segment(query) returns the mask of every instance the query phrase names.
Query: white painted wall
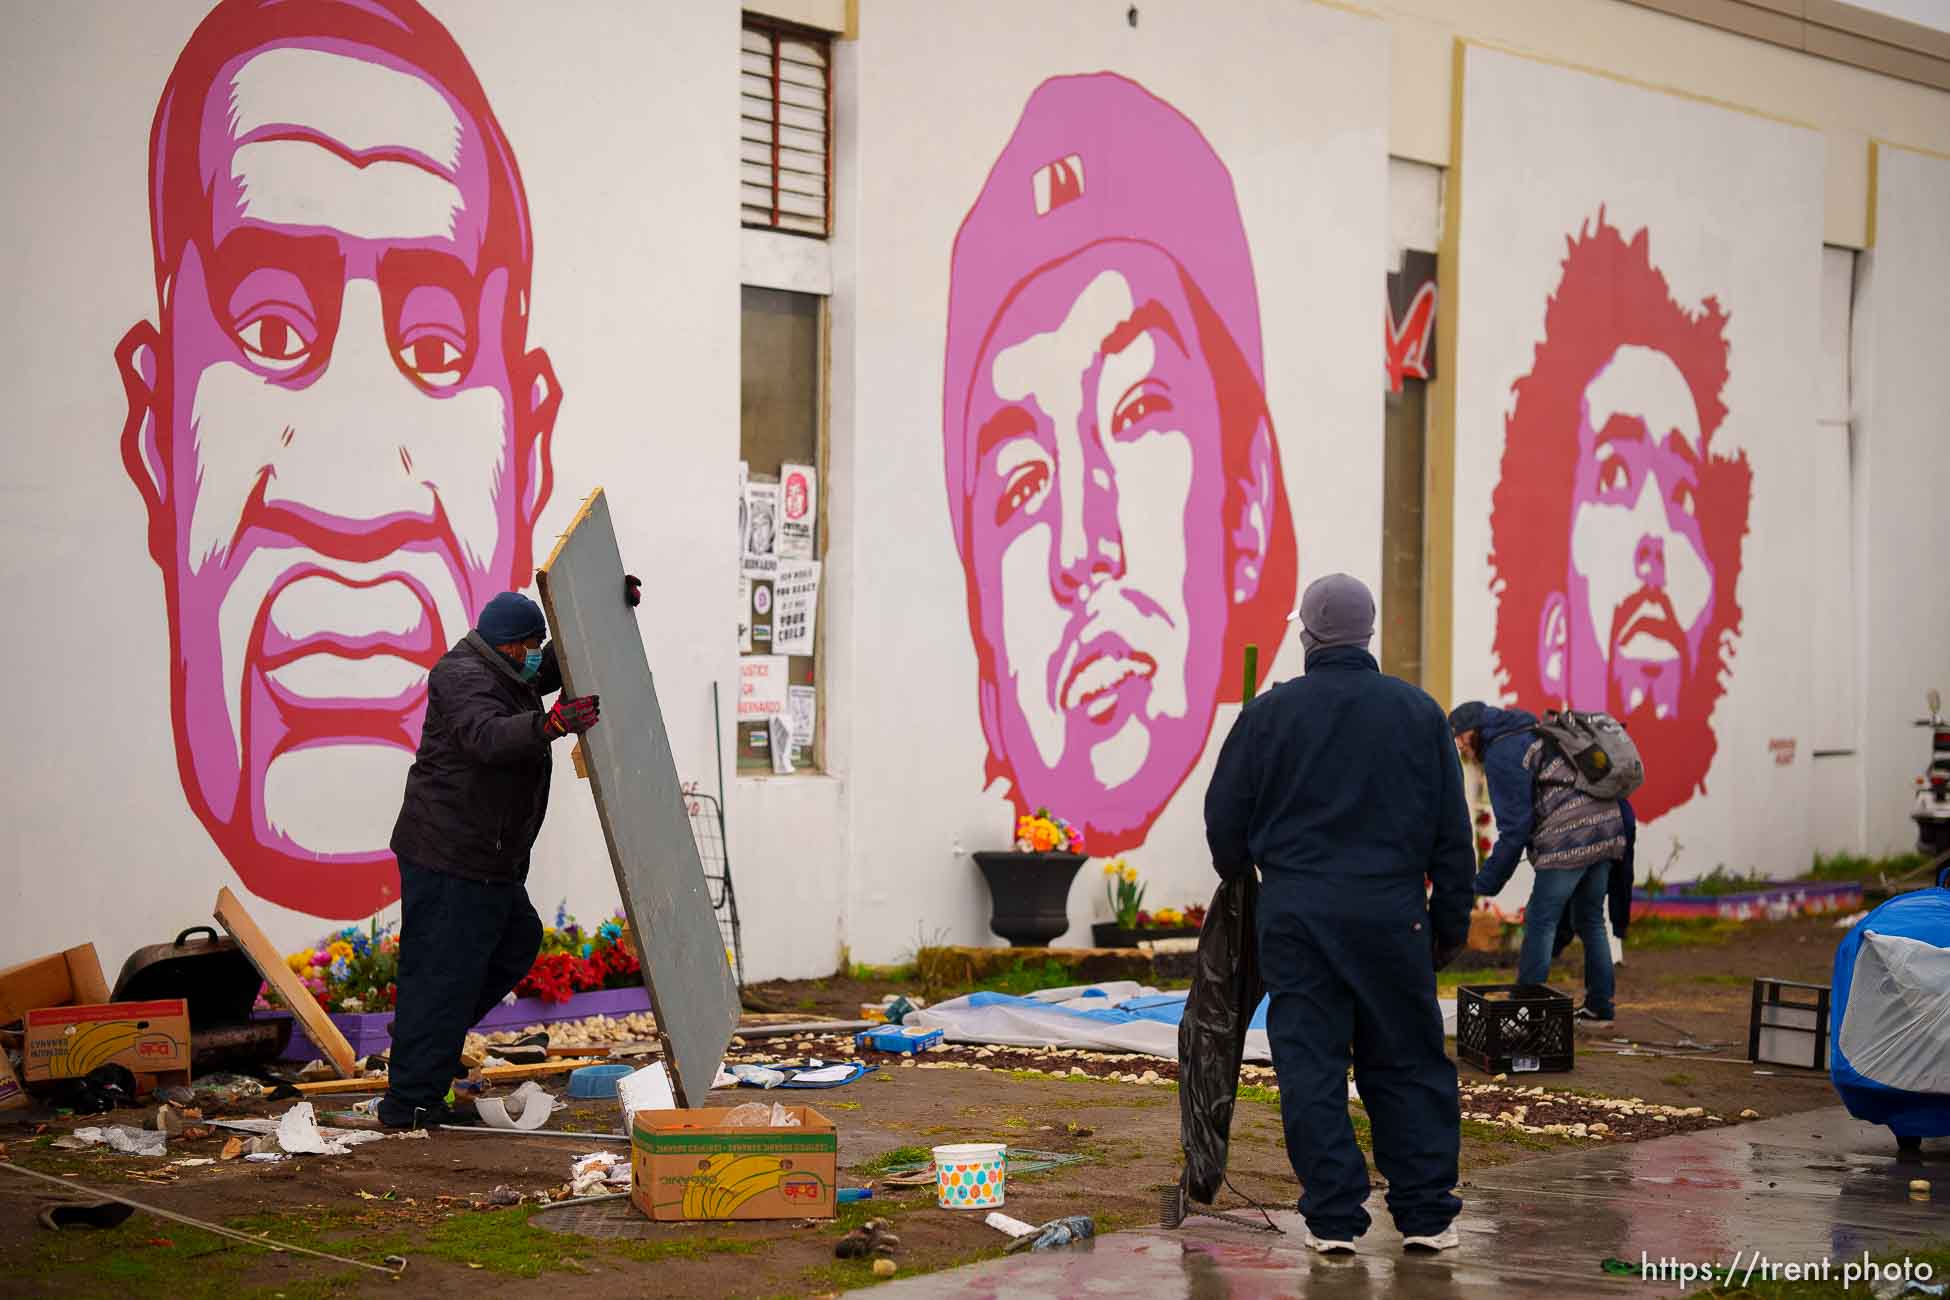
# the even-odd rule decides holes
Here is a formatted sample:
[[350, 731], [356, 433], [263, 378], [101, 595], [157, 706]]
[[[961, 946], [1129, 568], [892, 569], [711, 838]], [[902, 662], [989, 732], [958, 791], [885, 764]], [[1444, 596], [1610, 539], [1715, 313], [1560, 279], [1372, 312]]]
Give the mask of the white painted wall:
[[[1652, 258], [1677, 302], [1691, 310], [1712, 295], [1729, 311], [1730, 373], [1722, 397], [1731, 412], [1708, 446], [1749, 456], [1754, 487], [1738, 589], [1744, 620], [1713, 721], [1718, 746], [1705, 791], [1640, 832], [1640, 862], [1663, 863], [1675, 837], [1685, 846], [1673, 878], [1688, 878], [1721, 865], [1787, 876], [1808, 863], [1809, 690], [1808, 521], [1820, 296], [1821, 151], [1818, 136], [1800, 128], [1475, 46], [1467, 52], [1460, 182], [1451, 173], [1450, 202], [1461, 202], [1456, 298], [1443, 327], [1456, 330], [1455, 699], [1498, 698], [1490, 653], [1498, 612], [1489, 564], [1491, 501], [1498, 483], [1513, 382], [1531, 372], [1548, 298], [1557, 289], [1567, 242], [1600, 209], [1627, 240], [1649, 227]], [[1795, 743], [1793, 763], [1777, 767], [1769, 745], [1778, 738]]]
[[1950, 590], [1937, 571], [1950, 546], [1943, 459], [1950, 430], [1943, 394], [1941, 357], [1950, 333], [1950, 307], [1942, 291], [1950, 276], [1950, 159], [1879, 145], [1874, 248], [1862, 254], [1855, 306], [1853, 408], [1857, 432], [1855, 526], [1861, 560], [1857, 590], [1861, 693], [1863, 842], [1875, 854], [1911, 851], [1916, 836], [1908, 815], [1915, 780], [1929, 761], [1928, 732], [1911, 725], [1924, 714], [1926, 689], [1935, 686], [1950, 694]]
[[[133, 5], [79, 2], [60, 6], [9, 5], [10, 38], [0, 56], [8, 121], [39, 124], [0, 139], [0, 161], [13, 193], [0, 254], [17, 308], [0, 321], [0, 366], [16, 413], [0, 457], [8, 504], [0, 528], [0, 594], [32, 637], [20, 667], [60, 709], [0, 739], [0, 821], [7, 827], [10, 867], [0, 888], [0, 964], [91, 939], [112, 973], [127, 952], [207, 919], [219, 886], [240, 883], [187, 808], [171, 742], [168, 633], [158, 572], [146, 553], [142, 505], [118, 457], [125, 402], [112, 351], [125, 328], [156, 315], [146, 190], [150, 120], [179, 49], [210, 7], [196, 0]], [[555, 491], [535, 530], [542, 557], [585, 493], [606, 487], [629, 568], [645, 579], [640, 621], [683, 775], [712, 784], [711, 682], [733, 687], [733, 554], [695, 539], [725, 536], [737, 453], [738, 232], [727, 218], [736, 181], [737, 11], [734, 5], [621, 10], [602, 3], [553, 8], [548, 23], [514, 0], [432, 3], [472, 64], [519, 160], [536, 234], [530, 344], [548, 348], [565, 395], [554, 438]], [[616, 889], [587, 786], [575, 779], [564, 748], [529, 888], [545, 914], [562, 898], [586, 919], [616, 906]], [[320, 810], [385, 843], [397, 801], [345, 805], [336, 789], [319, 788]], [[277, 943], [297, 948], [329, 924], [254, 900], [252, 910]]]
[[[968, 854], [1009, 844], [1009, 804], [983, 793], [983, 746], [963, 581], [943, 494], [941, 396], [950, 253], [957, 229], [1035, 86], [1054, 75], [1107, 69], [1130, 77], [1192, 119], [1228, 166], [1238, 193], [1256, 273], [1269, 394], [1297, 524], [1302, 582], [1340, 568], [1377, 582], [1379, 563], [1381, 394], [1372, 328], [1343, 329], [1343, 322], [1376, 320], [1386, 243], [1385, 31], [1373, 21], [1315, 5], [1143, 3], [1138, 28], [1128, 26], [1124, 2], [1056, 7], [1020, 1], [950, 11], [890, 2], [863, 5], [857, 54], [840, 62], [842, 167], [854, 132], [858, 218], [842, 226], [835, 273], [834, 482], [851, 485], [851, 547], [862, 579], [846, 599], [852, 635], [827, 671], [849, 674], [855, 688], [847, 766], [852, 831], [846, 929], [856, 958], [885, 961], [926, 940], [987, 944], [988, 893]], [[1237, 708], [1220, 708], [1207, 753], [1130, 861], [1154, 882], [1149, 903], [1182, 905], [1209, 896], [1212, 883], [1200, 808], [1210, 761]], [[1074, 886], [1072, 942], [1099, 912], [1102, 877], [1091, 866]], [[1261, 671], [1268, 680], [1298, 671], [1297, 646]]]

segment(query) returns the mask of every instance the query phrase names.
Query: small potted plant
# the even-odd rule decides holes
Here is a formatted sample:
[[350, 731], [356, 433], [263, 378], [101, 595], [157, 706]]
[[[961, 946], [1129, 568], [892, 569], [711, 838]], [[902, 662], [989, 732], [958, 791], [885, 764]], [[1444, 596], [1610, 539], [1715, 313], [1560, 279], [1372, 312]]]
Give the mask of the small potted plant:
[[1114, 915], [1113, 922], [1093, 924], [1093, 944], [1101, 948], [1128, 948], [1146, 941], [1197, 936], [1206, 912], [1202, 905], [1194, 904], [1186, 908], [1163, 907], [1152, 911], [1144, 910], [1141, 905], [1148, 886], [1140, 885], [1137, 872], [1120, 858], [1106, 864], [1106, 893]]
[[992, 899], [991, 931], [1018, 947], [1046, 947], [1069, 929], [1068, 896], [1075, 875], [1085, 861], [1081, 833], [1068, 822], [1041, 807], [1032, 814], [1018, 817], [1012, 851], [980, 851], [973, 855], [990, 888]]

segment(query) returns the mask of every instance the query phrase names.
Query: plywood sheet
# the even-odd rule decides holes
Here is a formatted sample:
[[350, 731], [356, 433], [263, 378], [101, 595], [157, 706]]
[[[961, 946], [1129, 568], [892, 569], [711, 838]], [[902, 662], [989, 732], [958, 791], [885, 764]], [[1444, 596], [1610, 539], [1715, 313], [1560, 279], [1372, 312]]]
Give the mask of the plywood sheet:
[[279, 994], [300, 1028], [343, 1080], [355, 1074], [355, 1051], [310, 991], [297, 979], [274, 946], [227, 887], [220, 890], [212, 915], [235, 940], [264, 980]]
[[601, 696], [601, 722], [581, 738], [585, 761], [613, 865], [679, 1105], [695, 1107], [706, 1099], [739, 1016], [739, 997], [708, 895], [704, 874], [635, 614], [625, 601], [624, 572], [605, 496], [599, 488], [584, 504], [536, 578], [554, 638], [566, 694]]

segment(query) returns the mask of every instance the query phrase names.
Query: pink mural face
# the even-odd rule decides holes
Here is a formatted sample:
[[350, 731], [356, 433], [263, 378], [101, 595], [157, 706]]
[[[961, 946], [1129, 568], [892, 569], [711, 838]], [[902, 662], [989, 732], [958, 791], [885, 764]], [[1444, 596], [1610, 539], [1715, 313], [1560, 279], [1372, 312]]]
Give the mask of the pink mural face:
[[548, 440], [559, 396], [546, 355], [524, 348], [530, 241], [514, 163], [469, 68], [445, 31], [411, 3], [236, 3], [218, 6], [186, 46], [158, 109], [151, 159], [160, 325], [137, 324], [117, 350], [130, 403], [123, 457], [149, 509], [151, 551], [164, 573], [171, 629], [172, 707], [181, 775], [191, 804], [245, 885], [261, 897], [319, 916], [365, 916], [396, 897], [396, 867], [386, 846], [423, 717], [426, 672], [495, 592], [527, 584], [533, 523], [549, 492]]
[[981, 668], [981, 713], [992, 776], [1004, 779], [1019, 810], [1046, 805], [1083, 828], [1087, 852], [1108, 853], [1137, 844], [1204, 752], [1232, 650], [1255, 638], [1269, 654], [1282, 635], [1295, 581], [1291, 526], [1259, 376], [1257, 303], [1242, 231], [1224, 167], [1187, 120], [1130, 82], [1106, 75], [1048, 81], [1036, 94], [956, 242], [944, 411], [949, 486]]
[[1719, 398], [1727, 375], [1726, 315], [1711, 298], [1692, 313], [1672, 301], [1664, 278], [1651, 264], [1645, 231], [1628, 243], [1601, 216], [1572, 243], [1532, 372], [1519, 382], [1492, 517], [1493, 571], [1501, 583], [1496, 652], [1507, 686], [1525, 707], [1569, 706], [1611, 712], [1625, 722], [1645, 756], [1648, 781], [1632, 802], [1642, 819], [1656, 819], [1701, 790], [1716, 747], [1711, 723], [1729, 647], [1740, 626], [1736, 588], [1752, 484], [1747, 459], [1716, 454], [1710, 440], [1727, 414]]

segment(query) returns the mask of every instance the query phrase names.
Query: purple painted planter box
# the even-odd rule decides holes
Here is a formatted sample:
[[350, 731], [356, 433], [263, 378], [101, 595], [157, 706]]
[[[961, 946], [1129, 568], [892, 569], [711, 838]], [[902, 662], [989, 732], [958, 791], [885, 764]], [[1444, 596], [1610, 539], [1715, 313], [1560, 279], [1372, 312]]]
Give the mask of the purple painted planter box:
[[1761, 918], [1778, 919], [1795, 915], [1858, 911], [1863, 905], [1862, 886], [1855, 882], [1826, 883], [1786, 882], [1755, 891], [1711, 896], [1683, 894], [1686, 883], [1668, 885], [1656, 895], [1634, 888], [1632, 908], [1634, 915], [1657, 915], [1673, 917], [1712, 917], [1743, 921]]
[[[566, 1003], [550, 1003], [537, 998], [523, 998], [497, 1006], [474, 1027], [474, 1032], [489, 1033], [520, 1029], [527, 1026], [579, 1020], [595, 1016], [622, 1016], [650, 1012], [649, 993], [640, 987], [586, 992], [573, 995]], [[329, 1016], [360, 1058], [389, 1049], [393, 1011], [374, 1013], [336, 1013]], [[318, 1059], [323, 1055], [299, 1027], [295, 1029], [280, 1060], [298, 1062]], [[262, 1010], [252, 1013], [255, 1020], [290, 1018], [288, 1011]]]

